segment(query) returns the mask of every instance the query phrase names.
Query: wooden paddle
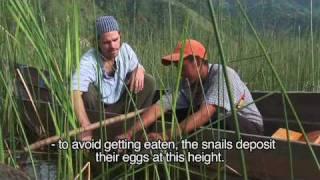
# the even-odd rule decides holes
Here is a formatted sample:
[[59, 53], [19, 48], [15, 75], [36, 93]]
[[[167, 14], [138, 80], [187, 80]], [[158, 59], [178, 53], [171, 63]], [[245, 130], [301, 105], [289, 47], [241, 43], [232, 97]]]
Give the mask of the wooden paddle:
[[146, 109], [142, 109], [137, 111], [128, 113], [129, 114], [121, 114], [121, 115], [106, 119], [101, 122], [98, 122], [91, 124], [85, 128], [83, 127], [69, 131], [67, 134], [60, 136], [57, 135], [53, 136], [47, 138], [36, 142], [25, 147], [24, 146], [24, 151], [33, 150], [40, 148], [40, 147], [48, 145], [56, 142], [60, 139], [64, 139], [64, 138], [76, 135], [83, 132], [88, 131], [94, 130], [100, 127], [102, 127], [119, 122], [123, 121], [130, 118], [134, 117], [138, 114], [142, 113]]

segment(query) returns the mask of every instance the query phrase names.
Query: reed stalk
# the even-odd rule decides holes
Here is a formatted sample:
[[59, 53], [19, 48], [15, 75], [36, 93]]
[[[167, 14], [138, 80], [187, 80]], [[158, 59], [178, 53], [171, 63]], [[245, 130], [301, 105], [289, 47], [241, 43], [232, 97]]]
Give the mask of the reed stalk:
[[[216, 38], [217, 43], [219, 51], [220, 58], [225, 81], [226, 85], [231, 108], [231, 110], [233, 117], [236, 129], [236, 135], [238, 140], [241, 140], [239, 123], [237, 116], [236, 110], [234, 107], [234, 101], [233, 103], [234, 97], [232, 91], [231, 93], [231, 88], [227, 73], [225, 56], [224, 51], [220, 37], [220, 33], [217, 22], [214, 8], [211, 1], [209, 0], [209, 4], [211, 12], [212, 17], [211, 15], [212, 21], [214, 26], [213, 26], [215, 31], [214, 31]], [[242, 171], [244, 179], [248, 179], [247, 170], [246, 168], [245, 157], [243, 149], [241, 149], [240, 152], [241, 163]]]
[[[279, 8], [276, 1], [268, 3], [261, 0], [255, 3], [258, 7], [253, 7], [245, 1], [247, 8], [239, 6], [240, 12], [244, 18], [233, 18], [236, 10], [235, 3], [228, 1], [210, 1], [211, 5], [204, 1], [176, 1], [170, 0], [150, 1], [111, 1], [107, 3], [103, 1], [93, 1], [77, 0], [68, 1], [12, 0], [10, 1], [0, 1], [0, 60], [1, 64], [0, 77], [0, 121], [2, 125], [0, 129], [0, 161], [18, 168], [19, 162], [20, 145], [28, 145], [27, 133], [22, 122], [23, 105], [12, 94], [15, 90], [13, 67], [16, 63], [26, 64], [34, 66], [39, 70], [46, 69], [51, 77], [40, 71], [40, 75], [46, 85], [50, 89], [52, 102], [49, 106], [47, 117], [51, 118], [55, 129], [55, 134], [62, 136], [69, 133], [78, 126], [78, 122], [73, 111], [71, 98], [72, 92], [70, 83], [73, 70], [79, 66], [80, 56], [90, 45], [81, 43], [89, 41], [89, 36], [93, 35], [92, 24], [98, 15], [115, 15], [119, 22], [122, 32], [122, 39], [128, 42], [135, 50], [145, 69], [156, 77], [162, 89], [173, 89], [174, 99], [176, 103], [180, 79], [181, 66], [168, 68], [161, 66], [160, 57], [173, 49], [177, 40], [188, 37], [196, 39], [202, 42], [210, 42], [205, 45], [210, 51], [210, 60], [220, 59], [226, 67], [226, 62], [235, 69], [240, 70], [239, 74], [247, 82], [250, 89], [261, 90], [281, 90], [285, 102], [290, 110], [294, 109], [292, 104], [288, 99], [286, 92], [290, 90], [319, 92], [319, 65], [317, 59], [320, 55], [316, 49], [320, 38], [319, 34], [314, 30], [318, 22], [316, 17], [317, 5], [311, 0], [307, 3], [305, 16], [309, 17], [306, 24], [298, 24], [298, 34], [292, 33], [297, 28], [291, 27], [282, 28], [265, 26], [270, 19], [263, 19], [269, 4], [274, 8]], [[102, 174], [101, 179], [110, 179], [114, 173], [121, 170], [116, 176], [117, 178], [130, 179], [137, 173], [144, 172], [144, 178], [159, 179], [164, 176], [168, 179], [182, 178], [191, 179], [191, 175], [195, 173], [188, 162], [178, 165], [167, 161], [162, 164], [144, 164], [143, 166], [127, 165], [112, 166], [108, 164], [102, 164]], [[86, 158], [82, 151], [59, 151], [56, 164], [57, 168], [57, 179], [73, 179], [83, 166]], [[263, 27], [254, 29], [248, 17], [253, 11], [263, 8], [253, 20], [263, 22]], [[227, 178], [227, 163], [218, 164], [217, 179]], [[33, 167], [34, 178], [39, 178], [36, 162], [37, 153], [28, 151]], [[290, 178], [294, 178], [291, 147], [292, 143], [288, 142]], [[212, 125], [211, 124], [185, 137], [199, 139], [203, 138], [201, 133]], [[216, 10], [215, 19], [216, 23], [215, 32], [210, 27], [210, 21], [203, 21], [212, 17], [211, 9]], [[177, 117], [174, 110], [170, 126], [174, 129], [178, 127]], [[307, 145], [318, 169], [320, 166], [308, 140]], [[168, 128], [162, 112], [161, 125], [164, 134]], [[201, 173], [196, 173], [204, 179], [208, 179], [205, 167], [201, 167]], [[128, 12], [133, 7], [133, 23], [128, 16]], [[302, 128], [298, 115], [293, 111], [297, 124]], [[219, 128], [223, 128], [223, 123], [220, 119], [216, 122]], [[210, 40], [216, 40], [218, 45], [216, 49]], [[106, 134], [106, 128], [100, 128], [101, 134]], [[37, 102], [34, 102], [35, 111], [39, 111]], [[30, 89], [30, 94], [38, 94], [34, 89]], [[156, 17], [165, 14], [166, 20]], [[8, 64], [9, 69], [3, 68], [2, 64]], [[162, 176], [158, 166], [166, 173]], [[303, 15], [292, 12], [297, 18]], [[274, 15], [272, 22], [278, 21]], [[146, 132], [144, 128], [143, 133], [146, 138]], [[245, 165], [243, 156], [241, 163]], [[285, 119], [288, 118], [285, 110]], [[190, 112], [194, 111], [192, 106]]]
[[292, 150], [291, 145], [291, 141], [289, 135], [289, 126], [287, 114], [286, 103], [285, 97], [282, 94], [282, 98], [284, 111], [286, 130], [287, 140], [288, 143], [289, 157], [290, 174], [290, 176], [291, 180], [294, 180], [294, 176], [293, 161]]

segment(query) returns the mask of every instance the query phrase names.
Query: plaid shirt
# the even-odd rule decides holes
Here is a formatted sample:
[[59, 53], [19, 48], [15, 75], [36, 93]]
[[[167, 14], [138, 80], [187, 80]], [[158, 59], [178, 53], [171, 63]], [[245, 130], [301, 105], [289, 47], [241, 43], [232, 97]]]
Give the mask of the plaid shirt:
[[[180, 87], [176, 105], [177, 108], [188, 108], [191, 104], [197, 106], [203, 103], [211, 104], [224, 109], [229, 113], [231, 109], [230, 103], [224, 76], [223, 74], [222, 65], [216, 64], [209, 64], [209, 71], [208, 78], [203, 82], [203, 90], [200, 85], [199, 87], [191, 87], [187, 80], [183, 80]], [[227, 73], [230, 84], [232, 95], [233, 93], [233, 104], [236, 105], [241, 102], [244, 106], [254, 101], [251, 94], [246, 86], [242, 81], [236, 72], [232, 68], [227, 67]], [[261, 126], [263, 125], [262, 117], [255, 104], [254, 103], [242, 109], [237, 114]], [[173, 96], [171, 91], [162, 97], [162, 101], [163, 105], [166, 110], [172, 109], [172, 104]], [[160, 100], [156, 103], [161, 104]]]

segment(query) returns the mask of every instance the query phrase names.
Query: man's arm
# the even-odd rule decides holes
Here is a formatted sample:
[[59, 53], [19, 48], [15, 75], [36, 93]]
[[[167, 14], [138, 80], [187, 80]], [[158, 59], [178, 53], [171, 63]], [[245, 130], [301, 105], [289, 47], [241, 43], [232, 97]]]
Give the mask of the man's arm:
[[[179, 124], [180, 126], [181, 131], [184, 133], [189, 133], [200, 127], [208, 122], [213, 115], [216, 111], [216, 107], [215, 105], [203, 103], [197, 112], [188, 117]], [[169, 134], [169, 138], [171, 138], [173, 136]]]
[[[82, 97], [83, 92], [76, 90], [74, 90], [73, 93], [74, 111], [75, 109], [76, 116], [79, 121], [81, 126], [84, 127], [88, 126], [91, 124], [85, 109], [84, 104]], [[80, 139], [83, 141], [90, 141], [92, 138], [92, 132], [90, 131], [86, 131], [88, 132], [85, 132], [80, 135]]]
[[122, 135], [118, 136], [118, 139], [121, 139], [126, 138], [131, 139], [134, 134], [139, 131], [143, 129], [144, 128], [146, 128], [153, 124], [161, 115], [161, 106], [158, 104], [154, 104], [148, 108], [141, 116], [142, 122], [141, 124], [140, 120], [137, 121], [134, 127], [133, 127], [129, 130], [128, 131], [125, 135]]
[[139, 63], [133, 72], [132, 72], [129, 83], [130, 85], [130, 91], [132, 91], [136, 93], [140, 92], [144, 87], [144, 74], [145, 70], [144, 70], [143, 66], [140, 66]]

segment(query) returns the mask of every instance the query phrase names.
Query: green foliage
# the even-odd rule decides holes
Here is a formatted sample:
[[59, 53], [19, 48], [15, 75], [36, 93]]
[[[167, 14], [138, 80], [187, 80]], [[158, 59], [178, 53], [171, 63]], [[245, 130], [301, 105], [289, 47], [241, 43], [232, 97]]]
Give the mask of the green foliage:
[[[71, 129], [78, 126], [72, 108], [70, 82], [72, 73], [79, 64], [81, 54], [90, 48], [94, 47], [95, 31], [94, 25], [96, 17], [103, 15], [112, 15], [116, 17], [120, 25], [122, 36], [122, 41], [126, 41], [133, 47], [146, 70], [156, 77], [160, 89], [178, 89], [181, 68], [177, 70], [173, 67], [165, 67], [161, 65], [160, 57], [171, 52], [179, 39], [189, 37], [199, 40], [204, 43], [208, 50], [210, 63], [216, 63], [223, 62], [237, 70], [243, 80], [247, 82], [250, 89], [255, 90], [281, 90], [320, 91], [319, 79], [320, 75], [319, 52], [320, 33], [316, 31], [320, 24], [320, 2], [314, 0], [313, 9], [313, 33], [311, 37], [310, 12], [310, 2], [297, 0], [291, 1], [261, 0], [250, 0], [242, 1], [246, 12], [257, 32], [254, 36], [247, 22], [241, 14], [237, 5], [234, 0], [212, 0], [215, 11], [216, 25], [219, 29], [219, 40], [215, 35], [209, 7], [207, 1], [185, 0], [74, 0], [70, 1], [60, 0], [16, 0], [6, 1], [0, 0], [0, 60], [1, 64], [0, 77], [0, 140], [6, 139], [0, 143], [0, 161], [17, 166], [15, 151], [28, 143], [21, 121], [21, 114], [18, 104], [14, 98], [15, 76], [14, 63], [26, 64], [49, 71], [50, 77], [41, 74], [47, 85], [52, 91], [52, 102], [49, 114], [53, 120], [57, 134], [67, 133]], [[62, 179], [71, 179], [83, 166], [83, 153], [73, 153], [70, 149], [66, 151], [59, 151], [58, 177]], [[120, 175], [134, 173], [134, 168], [125, 166], [128, 171], [122, 171]], [[150, 168], [154, 168], [157, 173], [158, 168], [154, 165], [142, 167], [148, 175]], [[170, 177], [171, 169], [165, 164], [166, 176]], [[106, 173], [119, 169], [105, 167]], [[8, 155], [6, 149], [13, 149], [13, 156]], [[186, 173], [189, 178], [188, 164], [185, 164]], [[262, 40], [258, 45], [257, 39]], [[4, 143], [8, 141], [8, 147]]]

